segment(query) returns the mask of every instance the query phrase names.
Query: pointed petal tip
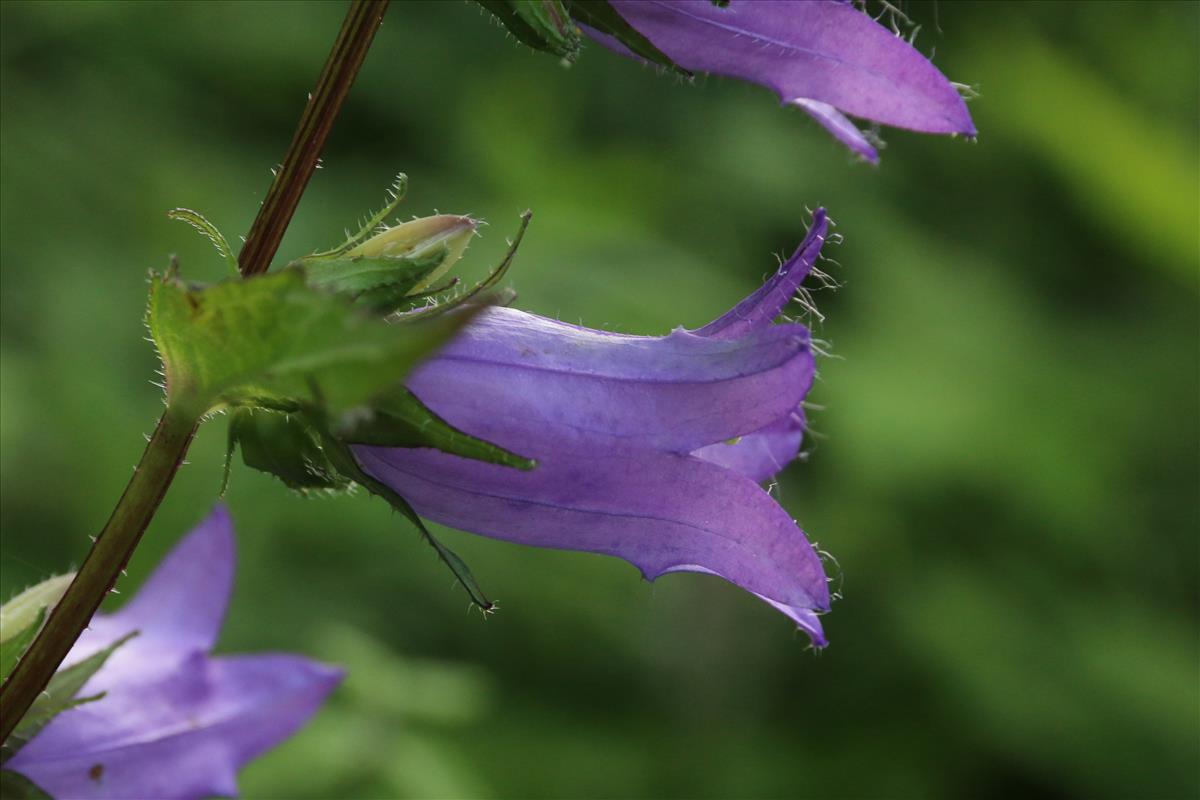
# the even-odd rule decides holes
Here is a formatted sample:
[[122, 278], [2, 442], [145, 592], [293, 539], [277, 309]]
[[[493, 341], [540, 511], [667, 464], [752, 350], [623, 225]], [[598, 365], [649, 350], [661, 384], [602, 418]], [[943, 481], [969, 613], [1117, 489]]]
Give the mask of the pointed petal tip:
[[232, 521], [227, 508], [218, 502], [206, 517], [171, 549], [129, 601], [113, 614], [96, 613], [91, 622], [91, 628], [80, 638], [64, 663], [75, 663], [133, 630], [141, 631], [139, 636], [112, 656], [103, 670], [87, 686], [97, 691], [130, 679], [147, 680], [152, 674], [173, 669], [175, 664], [198, 651], [208, 651], [215, 643], [224, 620], [233, 586], [235, 567], [235, 538]]
[[809, 638], [812, 647], [817, 650], [823, 649], [829, 645], [818, 615], [829, 611], [827, 599], [822, 608], [805, 608], [781, 603], [760, 594], [755, 595], [784, 614], [795, 623], [797, 629], [805, 633]]
[[[612, 4], [621, 16], [679, 66], [690, 71], [725, 75], [757, 83], [773, 90], [784, 103], [796, 103], [866, 162], [877, 163], [880, 155], [865, 135], [848, 119], [847, 114], [893, 127], [933, 134], [975, 135], [975, 129], [958, 88], [923, 53], [856, 5], [848, 2], [783, 3], [772, 0], [737, 0], [719, 8], [708, 0], [621, 0]], [[622, 46], [590, 31], [586, 32], [621, 54], [630, 55]]]
[[818, 207], [813, 213], [813, 217], [803, 240], [788, 260], [783, 263], [772, 277], [725, 314], [693, 332], [699, 336], [726, 339], [744, 336], [747, 332], [767, 326], [783, 311], [815, 264], [825, 240], [829, 224], [827, 213], [823, 207]]
[[765, 602], [788, 617], [795, 625], [809, 637], [812, 647], [818, 650], [823, 649], [829, 644], [818, 616], [830, 610], [830, 601], [827, 593], [813, 598], [805, 605], [791, 604], [773, 599], [761, 593], [749, 590], [738, 582], [710, 568], [696, 564], [680, 564], [651, 573], [638, 567], [645, 581], [652, 582], [663, 575], [680, 572], [700, 573], [715, 576], [747, 591], [755, 597]]
[[811, 212], [812, 217], [803, 240], [790, 257], [779, 267], [778, 276], [783, 277], [798, 269], [801, 273], [792, 287], [793, 292], [799, 288], [799, 283], [812, 269], [826, 240], [830, 222], [826, 208], [819, 206]]
[[861, 130], [843, 114], [831, 105], [809, 98], [798, 97], [785, 101], [785, 105], [790, 104], [798, 107], [806, 112], [832, 135], [863, 161], [877, 165], [879, 161], [878, 151]]
[[227, 506], [224, 502], [216, 502], [208, 516], [188, 535], [187, 540], [194, 538], [208, 538], [213, 549], [228, 553], [231, 558], [235, 555], [235, 539], [232, 518]]
[[819, 229], [819, 233], [823, 239], [828, 220], [827, 209], [823, 206], [818, 206], [813, 212], [813, 218], [810, 227], [810, 236], [814, 230]]
[[309, 661], [310, 667], [315, 680], [328, 686], [331, 691], [344, 681], [348, 673], [345, 667], [337, 665], [333, 665], [317, 661]]
[[327, 663], [292, 653], [257, 653], [241, 657], [259, 659], [261, 663], [271, 662], [275, 671], [293, 681], [298, 685], [310, 686], [322, 699], [338, 687], [345, 679], [348, 673], [347, 669], [340, 665]]
[[828, 647], [829, 643], [824, 634], [823, 629], [819, 622], [814, 619], [811, 625], [799, 625], [798, 629], [802, 631], [809, 636], [811, 647], [815, 650], [819, 651]]

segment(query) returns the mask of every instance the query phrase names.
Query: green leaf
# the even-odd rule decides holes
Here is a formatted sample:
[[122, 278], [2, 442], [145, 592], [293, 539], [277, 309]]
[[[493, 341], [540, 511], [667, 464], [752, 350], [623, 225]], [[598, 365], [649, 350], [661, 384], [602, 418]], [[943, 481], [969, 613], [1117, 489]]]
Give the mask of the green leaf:
[[42, 625], [47, 614], [47, 609], [44, 605], [39, 610], [36, 616], [22, 629], [5, 639], [0, 640], [0, 681], [5, 679], [16, 665], [19, 659], [36, 636]]
[[25, 776], [14, 771], [4, 769], [0, 774], [0, 798], [7, 800], [55, 800], [50, 795]]
[[532, 48], [552, 53], [570, 62], [578, 56], [581, 40], [579, 33], [561, 0], [476, 0], [480, 5], [490, 12], [520, 41]]
[[75, 697], [91, 677], [100, 669], [115, 650], [137, 635], [136, 631], [128, 634], [107, 647], [78, 663], [55, 673], [46, 688], [38, 697], [14, 729], [6, 743], [12, 749], [5, 752], [6, 758], [30, 740], [59, 713], [88, 702], [93, 702], [102, 698], [104, 693], [82, 698]]
[[337, 438], [347, 443], [389, 447], [427, 447], [463, 457], [525, 470], [534, 469], [536, 462], [470, 435], [454, 427], [438, 416], [402, 385], [375, 399], [371, 406], [371, 414], [356, 415], [347, 419], [335, 432]]
[[574, 19], [616, 39], [634, 54], [650, 62], [690, 77], [692, 73], [680, 67], [649, 40], [632, 26], [605, 0], [565, 0], [567, 9]]
[[244, 463], [251, 468], [273, 475], [290, 488], [297, 491], [320, 490], [340, 491], [349, 488], [351, 480], [340, 473], [324, 452], [320, 435], [305, 418], [303, 414], [289, 415], [277, 412], [247, 409], [238, 409], [231, 414], [229, 432], [230, 452], [239, 445]]
[[471, 313], [440, 316], [392, 326], [356, 310], [349, 300], [308, 286], [303, 268], [290, 267], [279, 272], [242, 280], [229, 280], [207, 287], [189, 286], [171, 274], [152, 276], [148, 325], [163, 362], [168, 403], [179, 412], [199, 416], [220, 407], [245, 405], [275, 408], [322, 407], [333, 415], [358, 405], [402, 379], [419, 360], [451, 338], [470, 319]]
[[239, 275], [238, 263], [227, 241], [219, 229], [200, 213], [186, 208], [176, 208], [168, 212], [168, 218], [184, 222], [193, 228], [212, 243], [225, 262], [231, 275]]

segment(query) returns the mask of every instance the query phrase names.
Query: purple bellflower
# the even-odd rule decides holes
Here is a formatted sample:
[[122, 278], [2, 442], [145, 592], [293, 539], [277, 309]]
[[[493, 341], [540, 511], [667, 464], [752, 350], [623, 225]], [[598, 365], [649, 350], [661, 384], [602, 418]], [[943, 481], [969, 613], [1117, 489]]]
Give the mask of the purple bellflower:
[[536, 469], [521, 471], [426, 449], [355, 447], [362, 467], [405, 497], [421, 515], [452, 527], [521, 544], [602, 553], [631, 561], [648, 580], [675, 571], [715, 574], [760, 597], [792, 619], [819, 648], [826, 642], [817, 614], [829, 609], [830, 598], [821, 558], [788, 513], [759, 485], [796, 457], [805, 426], [801, 405], [815, 374], [809, 331], [797, 323], [773, 324], [814, 264], [826, 236], [827, 219], [819, 209], [804, 243], [765, 284], [723, 316], [697, 330], [677, 329], [663, 337], [621, 335], [589, 329], [506, 308], [487, 309], [440, 353], [416, 369], [406, 384], [435, 412], [460, 429], [537, 460]]
[[[860, 157], [877, 163], [878, 151], [846, 114], [891, 126], [929, 133], [976, 136], [976, 130], [957, 88], [915, 48], [850, 3], [833, 0], [732, 0], [723, 8], [708, 0], [612, 0], [612, 6], [627, 22], [679, 66], [687, 70], [736, 77], [766, 86], [776, 92], [783, 103], [799, 106]], [[584, 33], [618, 53], [638, 58], [615, 39], [583, 24]]]
[[170, 800], [237, 795], [236, 773], [243, 765], [296, 732], [314, 713], [343, 676], [342, 670], [289, 654], [209, 656], [223, 620], [234, 578], [234, 536], [228, 512], [219, 506], [168, 555], [138, 593], [118, 613], [96, 615], [63, 664], [74, 665], [133, 631], [140, 633], [118, 648], [79, 693], [81, 697], [105, 693], [101, 699], [85, 703], [58, 715], [6, 763], [5, 767], [23, 774], [56, 798], [149, 798]]

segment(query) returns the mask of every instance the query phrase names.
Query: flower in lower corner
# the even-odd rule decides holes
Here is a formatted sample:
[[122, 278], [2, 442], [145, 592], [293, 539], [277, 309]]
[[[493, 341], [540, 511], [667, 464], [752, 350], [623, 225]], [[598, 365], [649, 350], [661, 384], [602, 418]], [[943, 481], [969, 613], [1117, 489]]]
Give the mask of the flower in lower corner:
[[[846, 115], [919, 132], [974, 137], [977, 132], [958, 89], [923, 55], [910, 44], [851, 3], [834, 0], [732, 0], [719, 6], [710, 0], [611, 0], [611, 7], [642, 36], [684, 70], [731, 76], [758, 83], [774, 90], [783, 103], [800, 107], [855, 153], [871, 163], [879, 160], [875, 145]], [[587, 24], [587, 19], [579, 19], [584, 33], [619, 54], [639, 58], [616, 38]]]
[[821, 558], [788, 513], [759, 485], [796, 457], [804, 430], [802, 403], [815, 373], [809, 330], [796, 323], [774, 324], [817, 259], [828, 227], [825, 212], [818, 209], [807, 237], [793, 256], [764, 285], [717, 320], [696, 330], [678, 329], [663, 337], [619, 335], [580, 327], [507, 308], [486, 309], [450, 345], [411, 374], [406, 385], [437, 414], [464, 431], [538, 460], [535, 470], [521, 471], [421, 448], [354, 447], [362, 468], [404, 496], [421, 516], [463, 530], [523, 544], [614, 555], [635, 564], [648, 580], [678, 570], [717, 575], [756, 595], [787, 615], [820, 647], [826, 643], [818, 615], [829, 609], [830, 597]]
[[137, 630], [137, 635], [115, 650], [79, 692], [79, 697], [104, 695], [59, 714], [3, 765], [24, 775], [55, 798], [149, 798], [171, 800], [236, 795], [236, 773], [246, 763], [286, 739], [305, 724], [343, 677], [342, 670], [291, 654], [210, 656], [223, 620], [232, 586], [234, 567], [234, 535], [227, 510], [220, 506], [171, 551], [137, 594], [116, 614], [97, 614], [60, 669], [77, 664]]

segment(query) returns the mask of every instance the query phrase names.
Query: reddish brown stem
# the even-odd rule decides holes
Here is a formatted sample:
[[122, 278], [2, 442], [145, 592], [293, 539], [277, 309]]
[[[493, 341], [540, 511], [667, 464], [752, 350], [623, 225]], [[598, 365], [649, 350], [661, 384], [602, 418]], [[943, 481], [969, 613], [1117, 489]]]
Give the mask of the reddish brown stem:
[[354, 0], [316, 86], [308, 101], [289, 147], [247, 236], [238, 258], [239, 269], [245, 278], [267, 271], [317, 164], [335, 120], [366, 55], [388, 5], [388, 0]]

